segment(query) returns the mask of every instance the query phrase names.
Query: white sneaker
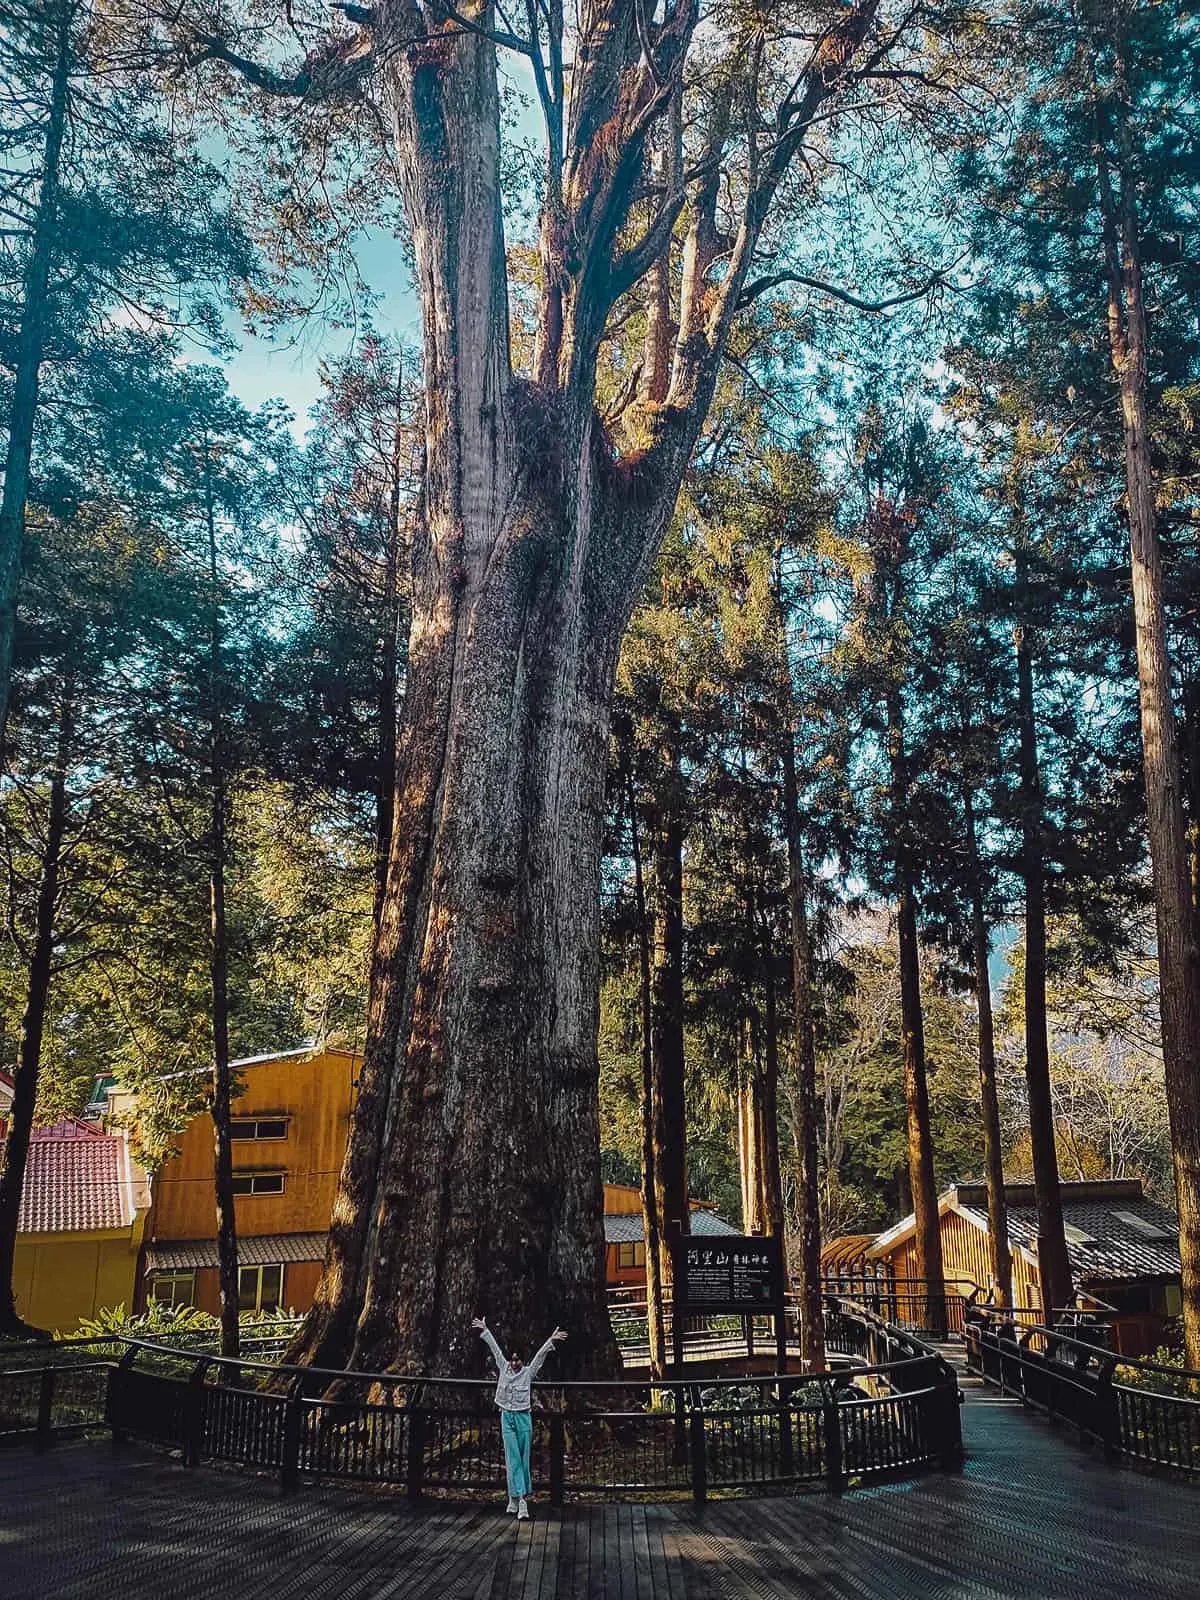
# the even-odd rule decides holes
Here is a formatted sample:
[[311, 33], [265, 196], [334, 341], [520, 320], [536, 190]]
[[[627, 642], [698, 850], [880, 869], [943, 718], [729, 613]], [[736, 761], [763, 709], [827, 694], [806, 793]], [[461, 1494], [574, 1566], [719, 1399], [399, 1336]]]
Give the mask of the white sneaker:
[[522, 1497], [519, 1502], [517, 1514], [518, 1520], [530, 1520], [530, 1514], [526, 1499]]
[[508, 1515], [513, 1515], [517, 1513], [518, 1509], [517, 1501], [513, 1498], [509, 1498], [506, 1510]]

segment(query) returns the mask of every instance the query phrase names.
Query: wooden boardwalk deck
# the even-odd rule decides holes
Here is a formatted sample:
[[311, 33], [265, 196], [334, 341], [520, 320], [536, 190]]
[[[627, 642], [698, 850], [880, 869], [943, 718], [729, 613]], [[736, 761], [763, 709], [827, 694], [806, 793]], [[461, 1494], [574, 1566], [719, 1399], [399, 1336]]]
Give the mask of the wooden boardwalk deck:
[[1019, 1408], [974, 1389], [964, 1419], [969, 1464], [961, 1476], [929, 1478], [850, 1492], [839, 1501], [817, 1492], [784, 1498], [713, 1502], [699, 1515], [689, 1505], [536, 1507], [533, 1522], [518, 1526], [496, 1505], [450, 1505], [322, 1487], [282, 1499], [274, 1482], [203, 1469], [189, 1474], [162, 1457], [99, 1443], [62, 1446], [40, 1458], [18, 1449], [0, 1452], [0, 1595], [6, 1600], [258, 1600], [633, 1600], [779, 1600], [796, 1596], [862, 1600], [1195, 1600], [1200, 1593], [1200, 1487], [1152, 1478], [1096, 1460]]

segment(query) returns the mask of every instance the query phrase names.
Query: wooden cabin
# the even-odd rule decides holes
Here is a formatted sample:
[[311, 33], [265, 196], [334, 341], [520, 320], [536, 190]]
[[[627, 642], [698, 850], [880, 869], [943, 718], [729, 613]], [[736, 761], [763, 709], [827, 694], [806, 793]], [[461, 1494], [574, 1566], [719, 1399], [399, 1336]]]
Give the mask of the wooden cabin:
[[[1061, 1186], [1065, 1230], [1074, 1286], [1080, 1305], [1112, 1309], [1115, 1347], [1125, 1355], [1148, 1354], [1162, 1344], [1167, 1323], [1181, 1312], [1181, 1268], [1176, 1214], [1146, 1198], [1140, 1179], [1064, 1182]], [[939, 1197], [939, 1218], [952, 1327], [962, 1301], [975, 1287], [986, 1300], [991, 1289], [986, 1186], [976, 1183], [954, 1185]], [[1037, 1220], [1033, 1184], [1021, 1183], [1006, 1185], [1009, 1240], [1012, 1255], [1014, 1306], [1025, 1320], [1041, 1320], [1042, 1303], [1037, 1254]], [[896, 1283], [915, 1276], [914, 1253], [915, 1219], [911, 1214], [875, 1239], [862, 1255], [867, 1268], [882, 1266]]]
[[[239, 1305], [244, 1312], [279, 1309], [303, 1312], [310, 1308], [324, 1260], [326, 1239], [354, 1101], [360, 1054], [334, 1047], [317, 1051], [307, 1048], [231, 1062], [241, 1088], [233, 1103], [231, 1127], [239, 1262]], [[206, 1111], [192, 1120], [178, 1140], [178, 1152], [156, 1173], [138, 1305], [157, 1300], [218, 1313], [219, 1301], [211, 1121]]]

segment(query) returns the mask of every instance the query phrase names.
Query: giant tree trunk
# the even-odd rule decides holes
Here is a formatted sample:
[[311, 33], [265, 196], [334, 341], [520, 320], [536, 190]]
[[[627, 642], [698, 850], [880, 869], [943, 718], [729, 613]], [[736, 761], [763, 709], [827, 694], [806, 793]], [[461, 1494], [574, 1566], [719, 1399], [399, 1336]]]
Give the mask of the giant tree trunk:
[[34, 1120], [43, 1037], [53, 974], [54, 942], [63, 846], [68, 816], [66, 779], [74, 724], [74, 709], [68, 695], [64, 695], [60, 715], [55, 764], [52, 772], [33, 941], [28, 968], [25, 1003], [13, 1097], [0, 1180], [0, 1334], [20, 1337], [36, 1334], [17, 1314], [14, 1293], [14, 1263], [21, 1199]]
[[1200, 1368], [1200, 940], [1191, 884], [1172, 691], [1160, 550], [1155, 513], [1156, 490], [1147, 413], [1147, 340], [1137, 204], [1137, 177], [1128, 122], [1129, 87], [1122, 46], [1118, 39], [1115, 109], [1119, 190], [1113, 195], [1103, 120], [1100, 127], [1100, 189], [1108, 281], [1108, 323], [1112, 361], [1119, 380], [1123, 436], [1148, 830], [1155, 896], [1163, 1058], [1171, 1130], [1182, 1270], [1185, 1353], [1188, 1366]]
[[0, 508], [0, 746], [3, 742], [8, 713], [19, 585], [22, 568], [33, 439], [41, 369], [47, 334], [51, 327], [50, 280], [58, 221], [61, 155], [68, 110], [72, 53], [70, 21], [73, 8], [64, 3], [59, 8], [55, 67], [50, 89], [41, 181], [29, 260], [24, 278]]
[[[581, 8], [566, 70], [559, 6], [536, 7], [535, 86], [547, 117], [548, 155], [539, 245], [541, 289], [531, 385], [512, 374], [500, 184], [499, 97], [490, 3], [460, 0], [461, 21], [406, 1], [366, 11], [391, 102], [422, 317], [425, 398], [423, 523], [414, 545], [413, 608], [388, 880], [373, 959], [366, 1051], [320, 1288], [293, 1357], [405, 1370], [478, 1371], [479, 1353], [469, 1317], [484, 1310], [508, 1340], [529, 1345], [557, 1318], [571, 1333], [557, 1370], [615, 1370], [618, 1357], [606, 1316], [597, 1092], [598, 894], [609, 707], [620, 636], [669, 518], [737, 316], [758, 242], [776, 192], [823, 101], [841, 91], [876, 22], [877, 0], [862, 0], [828, 25], [798, 91], [780, 103], [780, 134], [761, 154], [730, 246], [718, 237], [716, 171], [731, 125], [714, 118], [707, 181], [651, 198], [646, 229], [645, 143], [672, 101], [700, 9], [688, 0], [657, 13], [611, 0]], [[596, 360], [611, 309], [671, 247], [678, 219], [688, 213], [676, 336], [666, 396], [630, 403], [622, 450], [596, 412]], [[220, 48], [220, 58], [276, 93], [310, 92], [322, 69], [290, 79]], [[336, 51], [337, 76], [355, 67]]]
[[[1020, 624], [1015, 631], [1018, 685], [1021, 811], [1021, 870], [1025, 902], [1025, 960], [1024, 977], [1025, 1059], [1031, 1147], [1038, 1229], [1037, 1249], [1044, 1318], [1051, 1325], [1054, 1312], [1070, 1305], [1073, 1293], [1071, 1272], [1065, 1237], [1050, 1074], [1046, 990], [1047, 937], [1042, 834], [1042, 799], [1036, 729], [1032, 654], [1026, 627]], [[1025, 587], [1026, 567], [1023, 541], [1017, 549], [1017, 581], [1020, 591]]]
[[965, 818], [967, 833], [968, 865], [971, 876], [972, 932], [975, 968], [981, 1120], [983, 1138], [989, 1234], [990, 1290], [997, 1304], [1010, 1307], [1012, 1300], [1012, 1257], [1009, 1243], [998, 1088], [997, 1084], [991, 982], [989, 966], [991, 946], [984, 905], [975, 815], [969, 794], [965, 799]]

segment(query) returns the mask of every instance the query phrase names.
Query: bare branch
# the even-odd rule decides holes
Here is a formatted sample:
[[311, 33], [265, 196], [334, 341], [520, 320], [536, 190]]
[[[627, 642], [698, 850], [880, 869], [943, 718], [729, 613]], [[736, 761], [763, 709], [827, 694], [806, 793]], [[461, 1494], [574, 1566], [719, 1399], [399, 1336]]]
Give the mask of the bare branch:
[[868, 301], [837, 285], [821, 279], [790, 271], [784, 271], [755, 280], [746, 286], [736, 303], [735, 310], [744, 309], [766, 292], [786, 284], [810, 288], [863, 312], [879, 312], [922, 299], [938, 286], [949, 287], [948, 276], [965, 258], [961, 255], [954, 263], [931, 274], [927, 280], [916, 288], [874, 301]]

